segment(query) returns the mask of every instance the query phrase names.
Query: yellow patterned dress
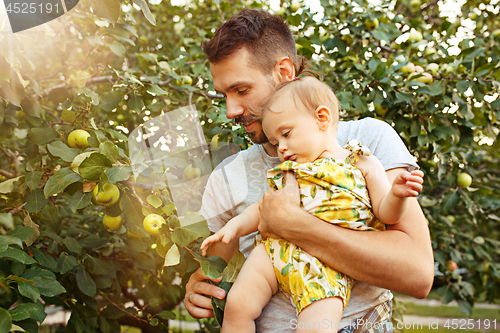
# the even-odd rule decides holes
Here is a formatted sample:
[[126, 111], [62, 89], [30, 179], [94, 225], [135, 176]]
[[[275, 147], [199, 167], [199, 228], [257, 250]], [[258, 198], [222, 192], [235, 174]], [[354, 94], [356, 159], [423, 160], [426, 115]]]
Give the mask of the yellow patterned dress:
[[[276, 190], [284, 186], [283, 171], [294, 171], [300, 188], [301, 205], [305, 210], [327, 222], [336, 224], [343, 227], [359, 230], [385, 230], [384, 225], [373, 215], [364, 177], [359, 169], [354, 165], [361, 155], [370, 155], [369, 149], [353, 139], [344, 148], [350, 150], [351, 154], [346, 159], [342, 160], [327, 158], [317, 160], [311, 163], [298, 163], [291, 161], [287, 161], [268, 171], [268, 180], [270, 187]], [[263, 242], [272, 261], [280, 289], [290, 295], [298, 313], [314, 301], [329, 297], [341, 297], [345, 307], [349, 299], [351, 290], [354, 280], [347, 276], [327, 266], [317, 259], [286, 240], [267, 238]]]

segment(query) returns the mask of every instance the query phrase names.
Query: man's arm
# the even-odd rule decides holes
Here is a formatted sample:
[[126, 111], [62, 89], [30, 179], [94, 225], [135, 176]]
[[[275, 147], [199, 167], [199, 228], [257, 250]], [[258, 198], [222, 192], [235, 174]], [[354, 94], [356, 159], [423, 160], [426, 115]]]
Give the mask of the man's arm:
[[[434, 263], [429, 231], [422, 211], [415, 197], [409, 199], [408, 211], [404, 218], [396, 225], [388, 226], [388, 231], [357, 231], [330, 224], [308, 213], [299, 206], [298, 192], [291, 187], [297, 187], [297, 183], [287, 179], [285, 187], [278, 191], [267, 191], [260, 205], [260, 220], [259, 229], [263, 236], [286, 239], [293, 243], [330, 266], [358, 280], [420, 298], [426, 297], [431, 288], [434, 274]], [[390, 169], [386, 173], [391, 183], [396, 175], [404, 169]]]

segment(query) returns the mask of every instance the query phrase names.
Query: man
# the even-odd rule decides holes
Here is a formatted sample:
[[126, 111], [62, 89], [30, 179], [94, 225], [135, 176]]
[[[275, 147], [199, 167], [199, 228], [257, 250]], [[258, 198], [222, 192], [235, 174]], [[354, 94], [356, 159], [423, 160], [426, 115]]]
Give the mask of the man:
[[[377, 232], [359, 232], [325, 223], [304, 211], [299, 205], [299, 198], [290, 194], [286, 187], [275, 195], [268, 187], [265, 175], [267, 170], [279, 163], [276, 148], [269, 143], [262, 130], [258, 108], [262, 100], [270, 94], [278, 83], [292, 79], [301, 72], [303, 65], [297, 57], [294, 40], [288, 27], [280, 17], [262, 11], [246, 9], [234, 16], [220, 27], [210, 41], [202, 46], [210, 62], [215, 89], [226, 97], [227, 117], [242, 125], [255, 145], [237, 155], [244, 161], [244, 170], [228, 166], [224, 177], [212, 175], [207, 185], [201, 213], [205, 216], [218, 216], [208, 219], [209, 226], [214, 233], [231, 218], [239, 214], [249, 205], [260, 200], [264, 193], [260, 208], [260, 232], [265, 236], [288, 239], [325, 263], [357, 280], [340, 324], [344, 331], [366, 331], [375, 327], [382, 331], [390, 331], [391, 294], [387, 289], [422, 298], [427, 295], [431, 287], [434, 273], [433, 258], [429, 234], [425, 219], [416, 199], [412, 199], [408, 213], [396, 226], [389, 226], [387, 231]], [[369, 148], [382, 162], [391, 181], [401, 168], [410, 169], [417, 166], [397, 134], [388, 124], [369, 118], [358, 121], [340, 122], [336, 139], [342, 146], [351, 139], [357, 139]], [[294, 332], [301, 324], [296, 322], [295, 310], [283, 293], [277, 293], [263, 311], [256, 324], [258, 332]], [[210, 297], [225, 298], [224, 291], [209, 283], [199, 268], [191, 277], [186, 287], [186, 308], [194, 318], [204, 318], [212, 316]], [[251, 235], [226, 245], [219, 243], [212, 254], [222, 256], [227, 262], [239, 246], [242, 252], [247, 256], [253, 244]], [[230, 184], [232, 192], [245, 194], [244, 200], [227, 209], [229, 201], [221, 195], [225, 183]], [[366, 324], [368, 316], [380, 325], [361, 326], [362, 320]], [[248, 179], [247, 186], [242, 180]]]

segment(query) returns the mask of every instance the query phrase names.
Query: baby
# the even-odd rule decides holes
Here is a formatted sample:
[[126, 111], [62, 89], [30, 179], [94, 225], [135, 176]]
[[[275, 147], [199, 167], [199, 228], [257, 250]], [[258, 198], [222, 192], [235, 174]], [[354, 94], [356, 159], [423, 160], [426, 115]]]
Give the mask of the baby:
[[[339, 116], [337, 97], [327, 85], [313, 77], [306, 76], [281, 84], [265, 104], [262, 117], [263, 129], [271, 144], [275, 145], [282, 163], [268, 172], [268, 182], [274, 190], [281, 189], [286, 181], [298, 182], [301, 204], [305, 210], [329, 223], [357, 230], [385, 230], [384, 224], [395, 224], [406, 214], [408, 197], [416, 197], [422, 188], [423, 176], [422, 171], [402, 172], [396, 177], [391, 187], [381, 162], [357, 141], [351, 141], [343, 148], [335, 140]], [[255, 321], [274, 293], [281, 290], [289, 295], [297, 310], [299, 323], [333, 323], [333, 325], [320, 325], [310, 332], [336, 332], [344, 309], [347, 304], [354, 280], [326, 265], [300, 248], [283, 239], [266, 238], [255, 247], [245, 263], [228, 295], [221, 332], [255, 332]], [[258, 231], [259, 211], [257, 203], [250, 206], [240, 215], [232, 219], [221, 229], [202, 243], [201, 248], [204, 256], [209, 246], [221, 241], [227, 245], [232, 239]]]

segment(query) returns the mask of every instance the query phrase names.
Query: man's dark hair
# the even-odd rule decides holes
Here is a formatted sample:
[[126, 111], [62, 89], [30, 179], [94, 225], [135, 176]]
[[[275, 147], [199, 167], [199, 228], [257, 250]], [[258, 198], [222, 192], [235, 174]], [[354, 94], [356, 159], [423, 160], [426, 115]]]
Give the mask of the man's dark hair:
[[263, 10], [248, 9], [244, 9], [232, 17], [218, 28], [211, 40], [202, 44], [202, 48], [207, 57], [210, 62], [215, 64], [227, 58], [240, 49], [244, 47], [249, 51], [258, 67], [265, 75], [270, 74], [275, 65], [279, 57], [288, 57], [294, 64], [297, 77], [305, 66], [307, 61], [302, 56], [299, 62], [294, 39], [291, 32], [287, 24], [281, 17], [269, 13]]

